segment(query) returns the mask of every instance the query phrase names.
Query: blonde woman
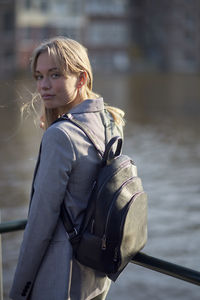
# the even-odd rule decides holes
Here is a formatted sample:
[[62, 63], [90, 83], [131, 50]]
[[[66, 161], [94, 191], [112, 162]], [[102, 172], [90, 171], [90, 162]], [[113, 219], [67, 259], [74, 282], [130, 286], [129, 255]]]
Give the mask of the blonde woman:
[[74, 225], [78, 229], [83, 218], [100, 160], [96, 150], [84, 132], [72, 123], [65, 121], [52, 123], [61, 115], [69, 112], [78, 120], [86, 124], [95, 135], [103, 151], [106, 141], [105, 130], [102, 115], [103, 111], [106, 117], [111, 136], [122, 134], [122, 128], [123, 122], [122, 118], [123, 112], [115, 108], [105, 106], [103, 99], [94, 93], [92, 89], [93, 78], [91, 68], [86, 49], [76, 41], [62, 37], [56, 37], [43, 43], [34, 51], [31, 63], [33, 75], [36, 80], [37, 91], [41, 97], [44, 109], [41, 118], [41, 127], [45, 129], [36, 166], [33, 180], [27, 226], [25, 231], [10, 296], [14, 300], [68, 300], [105, 299], [110, 285], [110, 280], [104, 274], [82, 265], [74, 259], [72, 249], [60, 215], [61, 206], [63, 202], [70, 215]]

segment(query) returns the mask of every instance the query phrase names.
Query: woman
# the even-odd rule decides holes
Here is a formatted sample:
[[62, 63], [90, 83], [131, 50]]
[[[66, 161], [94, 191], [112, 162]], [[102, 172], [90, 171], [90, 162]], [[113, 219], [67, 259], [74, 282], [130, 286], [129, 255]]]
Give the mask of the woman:
[[32, 59], [32, 71], [37, 83], [37, 90], [41, 97], [44, 107], [41, 121], [41, 125], [45, 130], [42, 140], [33, 180], [28, 220], [24, 235], [17, 267], [10, 295], [11, 299], [16, 300], [26, 299], [31, 300], [67, 300], [105, 299], [111, 281], [103, 274], [80, 264], [74, 259], [71, 246], [60, 216], [60, 209], [63, 202], [70, 215], [75, 227], [78, 229], [82, 221], [91, 191], [98, 165], [100, 161], [96, 150], [82, 130], [68, 121], [53, 122], [61, 115], [69, 112], [78, 120], [86, 124], [92, 130], [104, 151], [106, 140], [103, 119], [110, 129], [110, 136], [122, 134], [123, 114], [120, 110], [110, 107], [104, 107], [103, 99], [98, 97], [92, 90], [92, 72], [86, 49], [76, 41], [62, 37], [58, 37], [49, 40], [35, 49]]

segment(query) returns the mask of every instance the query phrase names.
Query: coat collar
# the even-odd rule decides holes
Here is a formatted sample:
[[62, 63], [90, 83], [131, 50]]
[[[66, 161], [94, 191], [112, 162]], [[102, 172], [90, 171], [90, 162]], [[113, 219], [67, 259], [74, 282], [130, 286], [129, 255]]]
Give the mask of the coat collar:
[[79, 114], [87, 112], [95, 112], [102, 111], [104, 108], [104, 103], [103, 98], [99, 98], [97, 99], [89, 99], [85, 100], [78, 105], [72, 108], [69, 112], [69, 113], [74, 114]]

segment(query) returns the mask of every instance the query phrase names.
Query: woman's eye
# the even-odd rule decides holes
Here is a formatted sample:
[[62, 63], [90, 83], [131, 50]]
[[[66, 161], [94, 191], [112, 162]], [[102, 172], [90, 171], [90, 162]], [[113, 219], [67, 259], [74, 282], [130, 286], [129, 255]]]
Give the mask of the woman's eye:
[[58, 73], [54, 73], [50, 76], [54, 79], [61, 77], [60, 76], [60, 74]]
[[43, 78], [42, 75], [36, 75], [34, 76], [36, 80], [36, 81], [41, 80]]

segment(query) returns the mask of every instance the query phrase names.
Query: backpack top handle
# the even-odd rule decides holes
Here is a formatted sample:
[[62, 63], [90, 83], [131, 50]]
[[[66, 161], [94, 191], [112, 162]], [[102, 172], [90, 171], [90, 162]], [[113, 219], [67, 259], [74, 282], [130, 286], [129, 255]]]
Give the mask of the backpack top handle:
[[[119, 136], [114, 136], [108, 143], [106, 146], [102, 161], [103, 166], [105, 164], [107, 164], [108, 165], [111, 161], [112, 160], [116, 157], [120, 155], [121, 155], [122, 149], [122, 145], [123, 141], [121, 137]], [[114, 147], [113, 147], [116, 143], [115, 150]], [[114, 148], [114, 152], [113, 150]]]

